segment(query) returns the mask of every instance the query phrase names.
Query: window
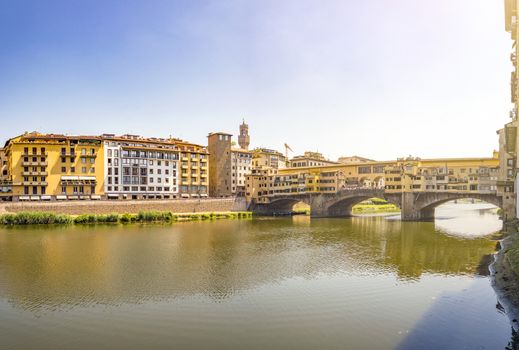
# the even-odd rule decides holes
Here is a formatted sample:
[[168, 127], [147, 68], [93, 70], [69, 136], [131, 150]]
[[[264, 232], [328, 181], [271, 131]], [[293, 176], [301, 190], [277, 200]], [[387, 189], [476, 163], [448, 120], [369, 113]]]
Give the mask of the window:
[[64, 184], [63, 186], [62, 184], [61, 189], [62, 194], [66, 194], [67, 190], [67, 188]]
[[67, 169], [66, 171], [66, 167], [62, 167], [61, 170], [62, 173], [66, 173]]
[[81, 159], [81, 163], [84, 164], [86, 164], [86, 158], [82, 157]]
[[87, 173], [87, 169], [86, 171], [87, 168], [86, 167], [82, 167], [82, 173]]

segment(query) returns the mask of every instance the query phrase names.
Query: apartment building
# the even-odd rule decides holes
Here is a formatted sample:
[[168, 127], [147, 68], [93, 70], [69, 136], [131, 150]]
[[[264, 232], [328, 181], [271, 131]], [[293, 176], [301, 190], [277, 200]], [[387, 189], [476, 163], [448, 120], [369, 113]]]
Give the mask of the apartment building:
[[430, 192], [439, 191], [491, 193], [496, 193], [499, 173], [499, 165], [496, 153], [494, 158], [472, 159], [424, 160], [402, 160], [391, 166], [385, 168], [385, 190], [388, 192], [402, 192], [425, 191]]
[[178, 139], [145, 138], [141, 136], [128, 134], [120, 136], [105, 133], [102, 137], [104, 145], [106, 174], [105, 172], [104, 190], [108, 199], [163, 199], [186, 198], [199, 198], [208, 196], [208, 153], [205, 147], [185, 142]]
[[12, 181], [9, 180], [8, 175], [7, 158], [5, 154], [5, 150], [2, 148], [0, 148], [0, 200], [4, 201], [11, 200], [12, 196]]
[[338, 164], [338, 162], [331, 161], [325, 158], [322, 154], [318, 152], [313, 152], [307, 151], [302, 155], [296, 156], [292, 158], [289, 162], [290, 167], [314, 167], [330, 165]]
[[103, 192], [103, 145], [101, 139], [95, 136], [71, 136], [52, 134], [43, 134], [32, 131], [11, 139], [6, 142], [4, 149], [6, 159], [7, 181], [11, 182], [12, 190], [11, 194], [13, 200], [29, 200], [100, 199]]
[[276, 169], [283, 169], [287, 167], [287, 161], [288, 161], [287, 157], [280, 152], [275, 150], [264, 148], [257, 148], [252, 151], [252, 166], [257, 168], [264, 167], [270, 167]]

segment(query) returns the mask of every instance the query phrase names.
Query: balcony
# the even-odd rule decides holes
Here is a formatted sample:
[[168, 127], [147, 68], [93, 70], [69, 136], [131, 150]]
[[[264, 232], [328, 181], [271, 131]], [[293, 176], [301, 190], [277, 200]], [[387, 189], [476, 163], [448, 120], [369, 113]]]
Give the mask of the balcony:
[[42, 181], [23, 181], [21, 184], [21, 185], [26, 186], [46, 186], [49, 184], [45, 181], [41, 182]]
[[23, 171], [22, 174], [24, 176], [47, 176], [47, 172], [45, 171]]
[[23, 152], [22, 157], [46, 157], [48, 156], [48, 152], [39, 152], [37, 153], [24, 153]]
[[38, 161], [22, 161], [22, 166], [38, 166], [40, 162]]

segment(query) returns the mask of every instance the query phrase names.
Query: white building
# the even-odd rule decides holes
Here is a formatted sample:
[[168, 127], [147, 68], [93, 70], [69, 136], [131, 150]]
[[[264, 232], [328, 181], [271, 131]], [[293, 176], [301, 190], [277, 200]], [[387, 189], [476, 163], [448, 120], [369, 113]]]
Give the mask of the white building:
[[147, 139], [132, 135], [115, 136], [103, 134], [104, 142], [105, 173], [104, 190], [109, 199], [165, 199], [180, 198], [178, 181], [179, 167], [179, 151], [176, 145], [170, 140], [154, 139]]

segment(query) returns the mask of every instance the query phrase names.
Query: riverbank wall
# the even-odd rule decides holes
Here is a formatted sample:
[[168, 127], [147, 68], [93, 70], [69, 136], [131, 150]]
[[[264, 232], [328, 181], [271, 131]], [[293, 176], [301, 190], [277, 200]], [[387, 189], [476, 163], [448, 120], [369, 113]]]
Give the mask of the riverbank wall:
[[[519, 264], [510, 258], [512, 254], [517, 254], [519, 251], [519, 221], [515, 220], [504, 223], [503, 233], [503, 237], [499, 242], [499, 249], [495, 256], [493, 264], [491, 264], [490, 269], [492, 280], [492, 284], [498, 297], [499, 303], [511, 321], [511, 325], [515, 332], [519, 332]], [[514, 340], [519, 344], [519, 339]]]
[[135, 214], [144, 211], [160, 211], [176, 213], [226, 212], [233, 211], [246, 211], [246, 204], [244, 198], [217, 198], [215, 199], [187, 199], [165, 200], [99, 201], [52, 202], [18, 202], [0, 203], [0, 214], [26, 212], [46, 212], [58, 214], [76, 215], [91, 214], [99, 215], [102, 214], [126, 214], [124, 213]]

